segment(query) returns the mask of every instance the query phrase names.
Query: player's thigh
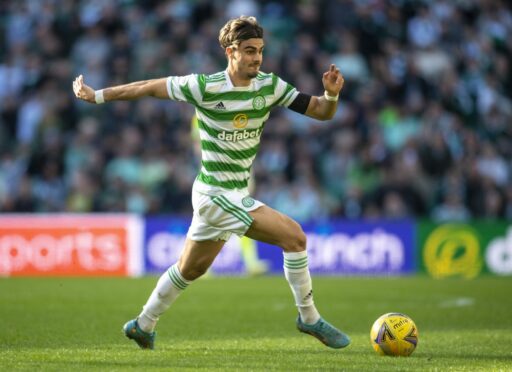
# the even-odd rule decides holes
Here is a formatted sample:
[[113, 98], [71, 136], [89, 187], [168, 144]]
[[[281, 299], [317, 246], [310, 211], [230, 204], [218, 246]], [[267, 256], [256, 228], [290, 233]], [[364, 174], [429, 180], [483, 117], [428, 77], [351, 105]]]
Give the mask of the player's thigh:
[[300, 225], [295, 221], [289, 217], [265, 205], [249, 213], [254, 219], [245, 235], [252, 239], [279, 246], [286, 251], [304, 251], [306, 244], [306, 237]]
[[192, 280], [202, 275], [211, 265], [221, 250], [225, 243], [225, 240], [212, 241], [214, 240], [196, 241], [186, 238], [185, 246], [179, 260], [179, 267], [181, 273], [185, 279]]

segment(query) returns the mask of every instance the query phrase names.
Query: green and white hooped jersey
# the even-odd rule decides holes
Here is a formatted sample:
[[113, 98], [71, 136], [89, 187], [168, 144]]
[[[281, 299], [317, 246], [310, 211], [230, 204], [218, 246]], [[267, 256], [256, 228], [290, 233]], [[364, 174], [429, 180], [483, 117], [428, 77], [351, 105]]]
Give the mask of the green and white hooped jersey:
[[295, 99], [300, 92], [273, 73], [268, 74], [259, 72], [248, 87], [234, 87], [226, 70], [211, 75], [195, 74], [184, 76], [171, 76], [167, 78], [167, 89], [169, 97], [173, 100], [187, 102], [195, 106], [202, 151], [201, 168], [194, 185], [194, 190], [214, 196], [226, 189], [247, 190], [250, 174], [250, 170], [258, 150], [262, 131], [271, 109], [276, 106], [288, 107]]

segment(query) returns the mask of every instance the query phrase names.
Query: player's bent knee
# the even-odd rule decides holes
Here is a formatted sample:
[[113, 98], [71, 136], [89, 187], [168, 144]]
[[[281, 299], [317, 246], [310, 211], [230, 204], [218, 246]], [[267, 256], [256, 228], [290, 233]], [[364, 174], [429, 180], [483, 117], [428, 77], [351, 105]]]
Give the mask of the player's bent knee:
[[206, 273], [209, 267], [209, 265], [194, 265], [196, 266], [185, 268], [183, 269], [181, 273], [184, 278], [191, 281], [197, 279]]
[[307, 239], [305, 234], [301, 227], [298, 223], [294, 222], [294, 228], [290, 232], [291, 234], [287, 237], [286, 241], [283, 242], [282, 247], [285, 252], [300, 252], [306, 250], [306, 243]]

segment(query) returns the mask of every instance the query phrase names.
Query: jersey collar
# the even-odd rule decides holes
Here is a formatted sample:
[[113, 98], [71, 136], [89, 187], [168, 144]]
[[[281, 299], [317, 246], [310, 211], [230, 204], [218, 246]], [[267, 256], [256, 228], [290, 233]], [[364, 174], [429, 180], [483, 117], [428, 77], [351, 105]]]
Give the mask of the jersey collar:
[[228, 72], [227, 69], [224, 71], [226, 79], [226, 83], [228, 90], [233, 91], [250, 91], [254, 90], [254, 79], [255, 78], [251, 79], [251, 84], [247, 86], [241, 87], [235, 87], [232, 82]]

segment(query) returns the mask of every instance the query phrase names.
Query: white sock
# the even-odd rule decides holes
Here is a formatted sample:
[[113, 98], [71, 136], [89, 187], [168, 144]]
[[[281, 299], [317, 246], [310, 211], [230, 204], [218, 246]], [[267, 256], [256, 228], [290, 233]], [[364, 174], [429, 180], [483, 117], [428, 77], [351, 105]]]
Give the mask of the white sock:
[[302, 321], [307, 324], [314, 324], [320, 319], [320, 315], [314, 304], [313, 297], [312, 282], [308, 267], [307, 251], [303, 251], [301, 252], [284, 252], [284, 270], [285, 276], [289, 283]]
[[139, 326], [143, 331], [151, 333], [155, 327], [160, 315], [164, 313], [176, 299], [191, 282], [183, 278], [176, 263], [167, 270], [159, 279], [155, 288], [144, 306], [142, 311], [138, 317], [137, 322]]

